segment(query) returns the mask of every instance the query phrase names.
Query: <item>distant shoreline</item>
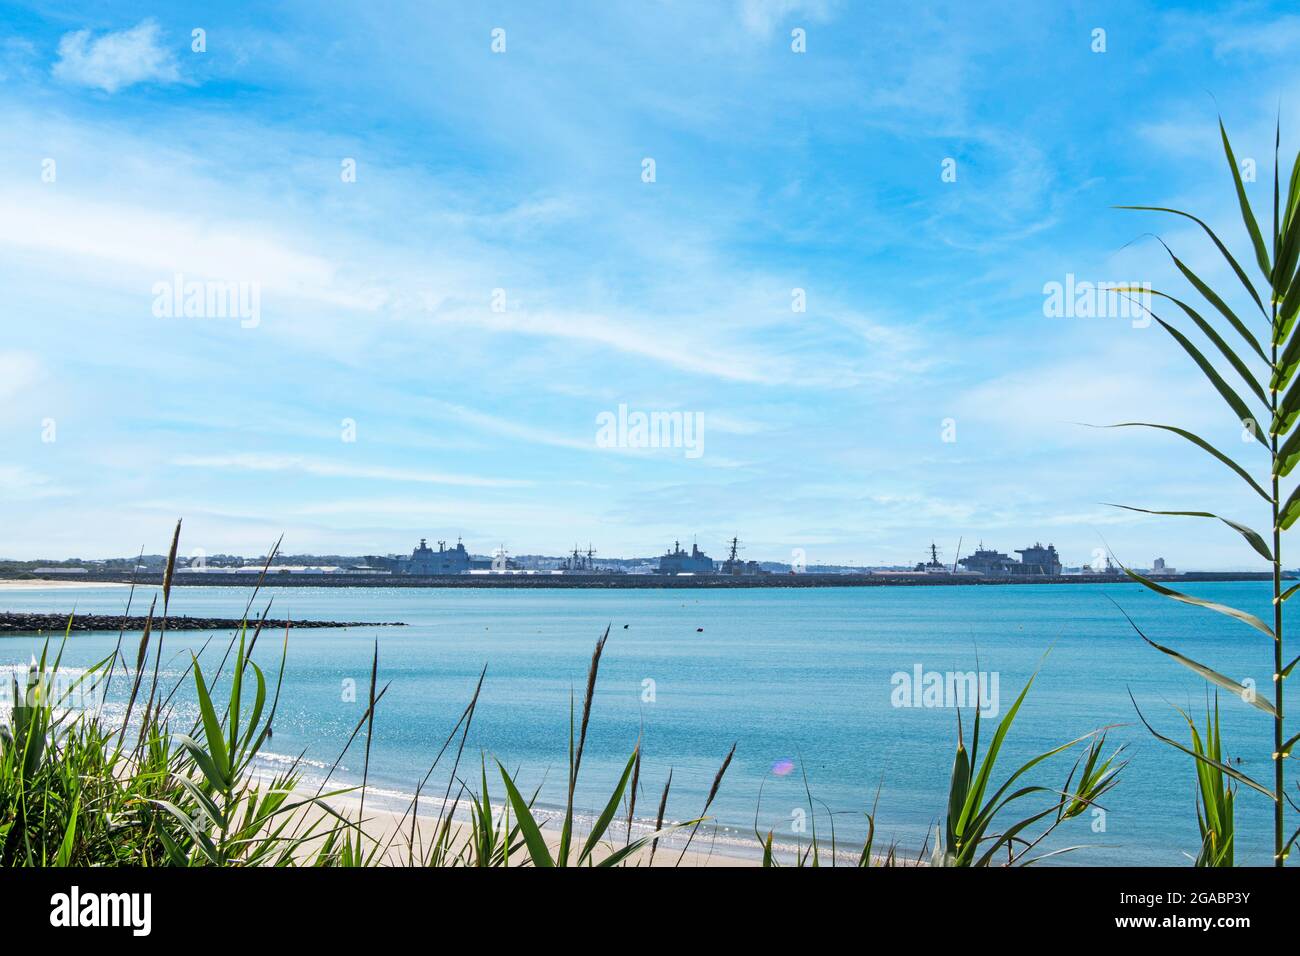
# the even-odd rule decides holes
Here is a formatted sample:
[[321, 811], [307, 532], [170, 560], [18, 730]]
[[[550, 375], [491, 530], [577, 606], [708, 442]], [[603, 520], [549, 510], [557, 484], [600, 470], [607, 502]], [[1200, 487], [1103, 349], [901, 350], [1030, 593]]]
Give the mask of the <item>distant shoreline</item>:
[[[654, 575], [471, 574], [431, 576], [324, 574], [309, 575], [270, 572], [262, 582], [262, 587], [417, 588], [597, 589], [602, 590], [869, 587], [906, 587], [1137, 584], [1123, 575], [1073, 575], [1021, 577], [983, 577], [942, 574], [778, 574], [747, 576], [701, 575], [658, 576]], [[0, 589], [13, 588], [122, 585], [161, 586], [162, 573], [130, 574], [78, 575], [74, 581], [66, 578], [0, 579]], [[173, 586], [251, 587], [258, 582], [258, 573], [181, 573], [174, 575]], [[1240, 581], [1272, 581], [1271, 572], [1188, 572], [1156, 579], [1165, 584]], [[1296, 575], [1284, 573], [1284, 579], [1294, 579]]]
[[[25, 634], [72, 631], [79, 632], [139, 631], [144, 628], [148, 619], [141, 615], [66, 614], [35, 612], [0, 612], [0, 634]], [[257, 624], [275, 630], [283, 628], [303, 629], [404, 626], [398, 622], [342, 622], [307, 620], [267, 619], [250, 619], [249, 624]], [[244, 621], [231, 618], [172, 616], [166, 619], [166, 629], [173, 631], [200, 631], [237, 629], [244, 625]], [[153, 625], [160, 628], [164, 622], [159, 614], [153, 621]]]
[[96, 581], [38, 578], [6, 579], [0, 577], [0, 590], [55, 589], [59, 588], [80, 587], [120, 588], [128, 586], [128, 582], [94, 580]]

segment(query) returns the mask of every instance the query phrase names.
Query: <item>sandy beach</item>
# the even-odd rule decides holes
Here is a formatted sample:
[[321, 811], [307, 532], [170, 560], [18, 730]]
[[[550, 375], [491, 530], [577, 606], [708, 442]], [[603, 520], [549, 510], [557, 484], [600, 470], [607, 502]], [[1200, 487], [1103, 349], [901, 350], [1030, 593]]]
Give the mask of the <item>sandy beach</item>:
[[77, 588], [78, 589], [94, 588], [113, 589], [129, 588], [131, 584], [123, 582], [112, 582], [69, 580], [17, 579], [0, 579], [0, 592], [7, 591], [52, 590]]
[[[705, 825], [698, 832], [683, 857], [682, 851], [689, 829], [683, 829], [662, 839], [651, 863], [648, 845], [630, 856], [624, 865], [666, 867], [753, 867], [761, 864], [762, 850], [756, 843], [748, 847], [738, 844], [728, 844], [724, 849], [713, 841]], [[398, 810], [392, 810], [369, 799], [364, 808], [366, 834], [386, 847], [378, 857], [382, 866], [407, 866], [410, 858], [411, 817]], [[328, 798], [328, 805], [347, 819], [355, 820], [362, 808], [359, 795], [350, 794]], [[426, 814], [422, 808], [416, 823], [416, 848], [427, 844], [436, 827], [436, 814]], [[620, 822], [611, 826], [612, 836], [601, 842], [601, 848], [592, 855], [599, 860], [621, 847], [625, 830]], [[542, 832], [553, 855], [560, 844], [559, 815], [556, 811], [542, 827]], [[455, 845], [459, 846], [470, 833], [470, 824], [458, 813], [453, 828]], [[511, 865], [531, 865], [526, 850], [522, 848], [511, 859]], [[574, 857], [587, 838], [586, 829], [576, 826]], [[325, 811], [313, 808], [305, 813], [305, 819], [324, 822]], [[431, 797], [427, 805], [434, 808], [441, 802], [439, 798]], [[302, 796], [311, 796], [315, 791], [306, 791]]]

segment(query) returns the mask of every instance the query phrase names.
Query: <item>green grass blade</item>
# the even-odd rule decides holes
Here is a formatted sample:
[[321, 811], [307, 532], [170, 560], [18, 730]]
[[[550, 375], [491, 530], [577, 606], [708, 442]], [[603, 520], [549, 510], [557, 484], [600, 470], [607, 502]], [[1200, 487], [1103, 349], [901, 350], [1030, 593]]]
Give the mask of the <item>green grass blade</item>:
[[230, 759], [226, 749], [221, 726], [216, 715], [208, 689], [204, 681], [197, 657], [193, 657], [193, 668], [197, 695], [209, 753], [221, 777], [225, 782], [224, 789], [230, 785]]
[[593, 826], [587, 839], [578, 856], [578, 864], [581, 865], [597, 847], [601, 838], [608, 828], [620, 804], [638, 755], [639, 747], [629, 758], [622, 775], [606, 806]]
[[215, 762], [202, 745], [188, 735], [176, 734], [176, 738], [187, 751], [197, 766], [215, 790], [223, 791], [227, 784], [227, 778], [218, 768]]
[[247, 629], [245, 624], [240, 627], [238, 648], [232, 677], [227, 719], [228, 744], [227, 748], [233, 762], [238, 747], [242, 697], [242, 681], [245, 664], [245, 638]]
[[78, 793], [74, 801], [67, 825], [56, 856], [55, 865], [60, 868], [69, 866], [72, 859], [77, 833], [77, 825], [81, 804], [80, 794]]
[[521, 795], [503, 765], [497, 760], [498, 767], [507, 791], [508, 798], [514, 809], [518, 824], [531, 858], [536, 867], [554, 867], [555, 863], [530, 808]]
[[1036, 674], [1029, 679], [1012, 706], [999, 722], [988, 750], [980, 764], [966, 798], [955, 830], [959, 836], [967, 837], [967, 824], [974, 819], [977, 809], [983, 800], [994, 765], [1002, 744], [1037, 675]]
[[685, 827], [696, 826], [705, 818], [700, 819], [688, 821], [663, 827], [618, 849], [607, 857], [603, 858], [596, 866], [602, 868], [607, 868], [617, 866], [631, 855], [638, 851], [648, 843], [657, 842], [660, 838]]

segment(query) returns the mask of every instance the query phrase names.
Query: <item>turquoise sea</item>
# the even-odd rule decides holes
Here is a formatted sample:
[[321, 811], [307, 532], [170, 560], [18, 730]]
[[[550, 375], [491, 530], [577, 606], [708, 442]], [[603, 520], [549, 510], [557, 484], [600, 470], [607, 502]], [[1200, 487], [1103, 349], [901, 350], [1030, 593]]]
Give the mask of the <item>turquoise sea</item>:
[[[1260, 632], [1208, 611], [1178, 604], [1131, 585], [630, 591], [276, 588], [261, 592], [257, 607], [272, 599], [272, 617], [406, 622], [406, 627], [291, 632], [282, 699], [266, 766], [306, 752], [309, 776], [333, 762], [363, 711], [374, 643], [378, 639], [380, 683], [392, 682], [378, 712], [371, 752], [371, 781], [396, 799], [413, 790], [461, 713], [485, 664], [487, 673], [462, 772], [477, 786], [480, 751], [516, 770], [525, 792], [542, 783], [541, 804], [563, 801], [570, 693], [579, 705], [593, 644], [610, 625], [578, 797], [583, 808], [599, 808], [640, 735], [644, 754], [637, 816], [652, 816], [669, 769], [674, 773], [669, 818], [697, 816], [720, 762], [734, 742], [737, 752], [711, 812], [721, 844], [771, 829], [788, 844], [807, 838], [811, 828], [803, 775], [812, 791], [818, 833], [850, 845], [865, 833], [865, 812], [877, 803], [878, 842], [919, 849], [943, 810], [958, 720], [953, 707], [895, 707], [895, 674], [980, 670], [996, 676], [1000, 706], [1004, 710], [1035, 671], [1040, 673], [1004, 749], [1004, 772], [1035, 753], [1107, 724], [1131, 760], [1101, 819], [1080, 818], [1055, 843], [1089, 846], [1061, 863], [1185, 865], [1197, 845], [1191, 760], [1152, 739], [1136, 718], [1130, 691], [1158, 730], [1185, 741], [1187, 733], [1175, 705], [1203, 718], [1207, 686], [1197, 677], [1141, 642], [1109, 599], [1117, 601], [1152, 638], [1271, 694], [1272, 645]], [[1265, 714], [1227, 695], [1221, 700], [1225, 740], [1246, 773], [1267, 778], [1272, 729]], [[121, 613], [126, 588], [0, 589], [0, 609]], [[1272, 821], [1265, 799], [1247, 790], [1238, 799], [1239, 862], [1267, 864]], [[173, 614], [239, 617], [250, 589], [192, 586], [173, 591]], [[1268, 616], [1270, 591], [1264, 582], [1188, 584], [1185, 590]], [[166, 636], [162, 669], [174, 681], [208, 634], [174, 632]], [[69, 666], [83, 667], [111, 653], [117, 635], [75, 635], [64, 657]], [[41, 643], [33, 637], [0, 638], [0, 670], [25, 665]], [[263, 636], [256, 657], [270, 675], [277, 671], [283, 633]], [[1032, 782], [1062, 785], [1071, 761], [1058, 758]], [[358, 781], [363, 757], [359, 746], [343, 759], [343, 781]], [[147, 609], [152, 589], [139, 589], [132, 613]], [[206, 652], [214, 668], [229, 634]], [[440, 796], [447, 777], [435, 773], [429, 789]], [[356, 701], [344, 700], [349, 679], [357, 685]], [[501, 779], [488, 777], [497, 800]]]

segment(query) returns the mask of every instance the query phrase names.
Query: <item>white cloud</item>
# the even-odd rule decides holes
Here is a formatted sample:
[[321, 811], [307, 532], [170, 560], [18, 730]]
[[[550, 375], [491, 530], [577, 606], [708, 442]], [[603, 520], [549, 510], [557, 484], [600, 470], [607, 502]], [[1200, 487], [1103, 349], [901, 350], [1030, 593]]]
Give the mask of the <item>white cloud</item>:
[[0, 351], [0, 401], [8, 402], [38, 381], [41, 376], [41, 366], [39, 360], [29, 353], [13, 351]]
[[235, 454], [234, 455], [182, 456], [172, 460], [175, 466], [211, 469], [228, 469], [259, 472], [301, 472], [316, 476], [436, 484], [471, 487], [518, 487], [532, 484], [528, 481], [461, 475], [443, 474], [421, 469], [407, 469], [378, 466], [357, 465], [291, 455]]
[[143, 82], [171, 83], [179, 81], [180, 75], [174, 53], [160, 45], [160, 28], [154, 20], [146, 19], [130, 29], [107, 33], [93, 39], [90, 30], [72, 31], [61, 38], [58, 49], [59, 57], [53, 68], [55, 78], [73, 84], [101, 89], [109, 93]]
[[800, 15], [819, 21], [826, 19], [828, 3], [816, 0], [748, 0], [740, 0], [740, 21], [749, 32], [762, 36], [769, 36], [780, 22], [791, 16]]

